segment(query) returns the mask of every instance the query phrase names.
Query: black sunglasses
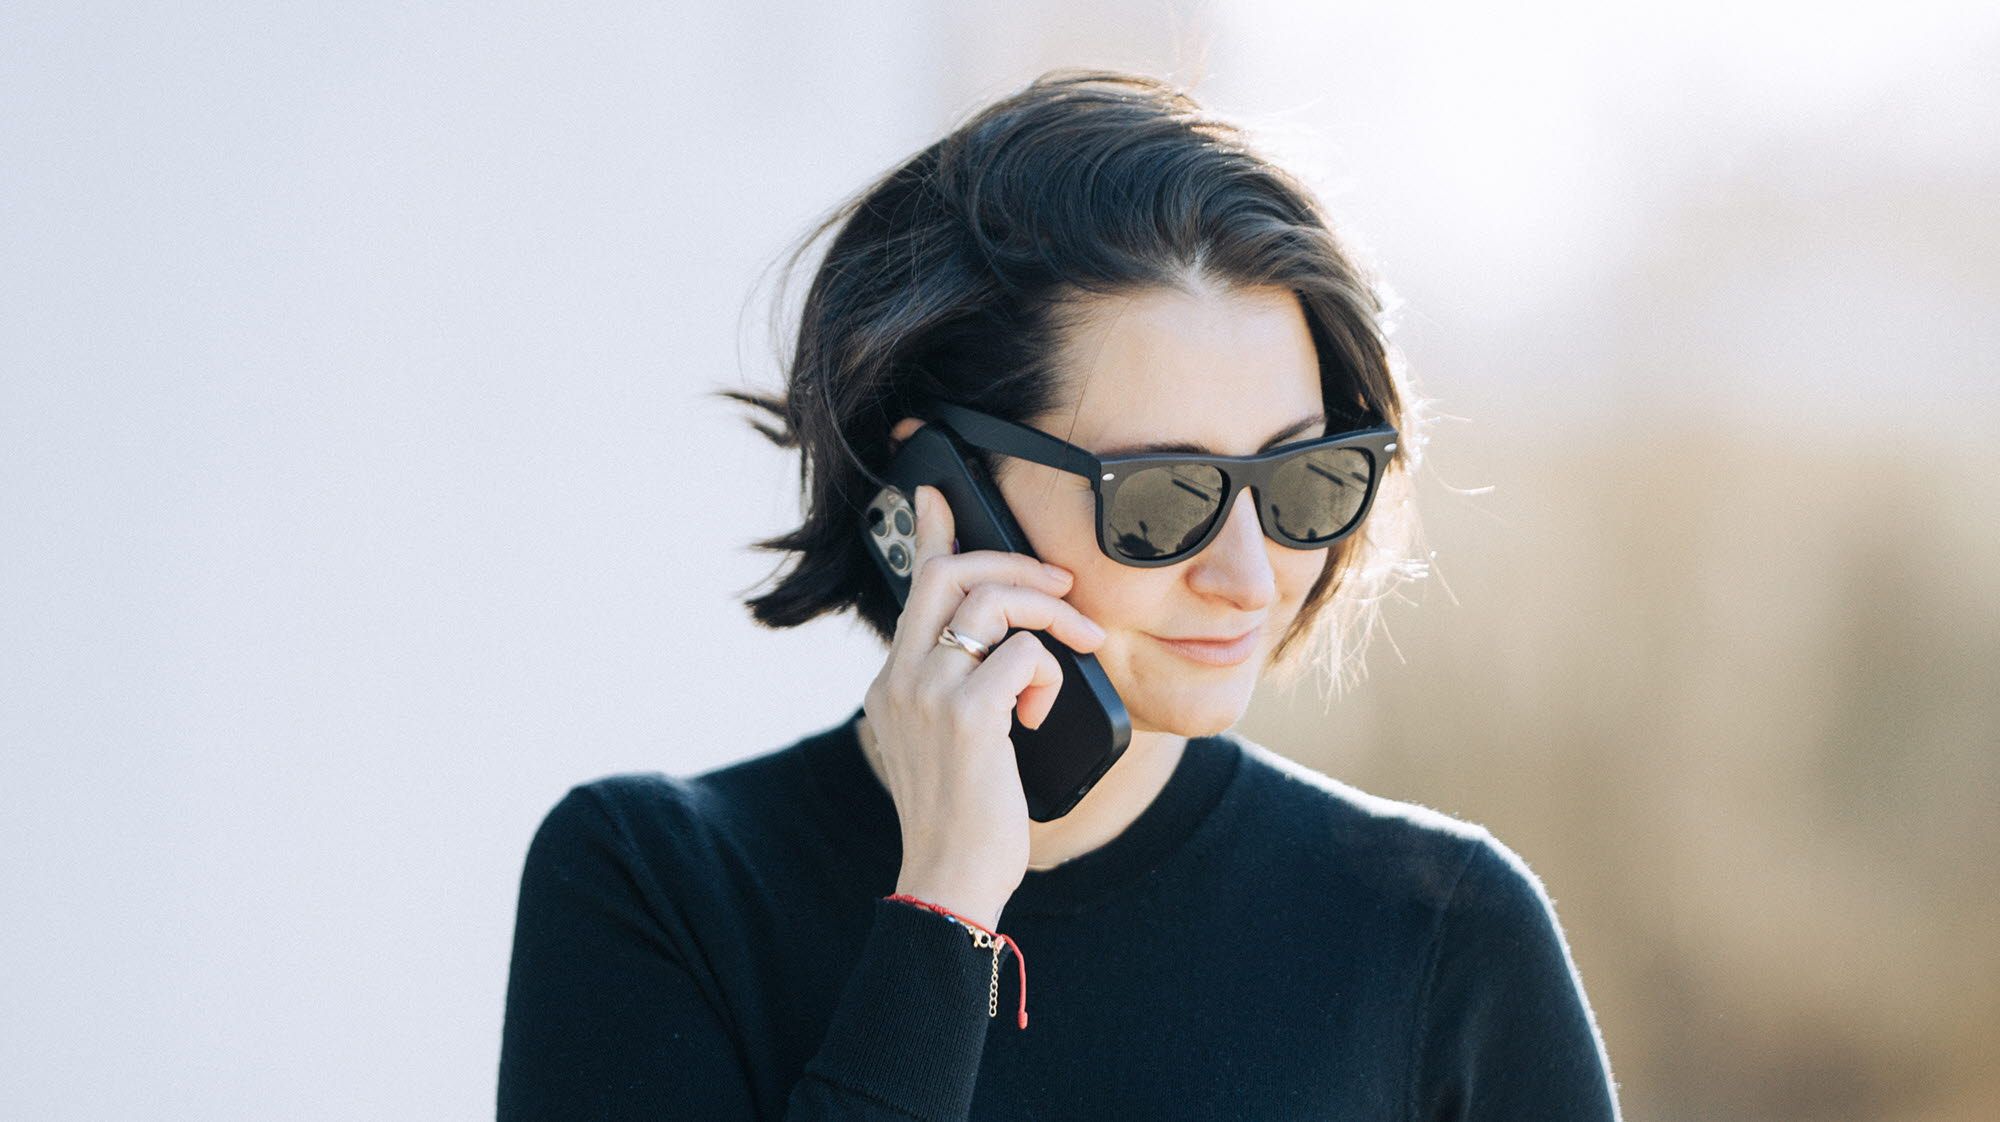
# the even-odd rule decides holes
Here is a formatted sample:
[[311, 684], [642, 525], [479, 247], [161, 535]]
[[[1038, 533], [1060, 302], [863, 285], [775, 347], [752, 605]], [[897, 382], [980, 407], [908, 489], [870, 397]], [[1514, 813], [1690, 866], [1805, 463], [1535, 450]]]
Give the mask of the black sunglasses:
[[1138, 567], [1168, 566], [1199, 552], [1216, 536], [1237, 493], [1247, 487], [1253, 491], [1264, 533], [1282, 545], [1301, 550], [1325, 548], [1351, 533], [1367, 515], [1390, 453], [1396, 449], [1397, 430], [1385, 424], [1306, 439], [1247, 456], [1147, 453], [1102, 458], [1039, 430], [945, 402], [938, 406], [938, 419], [965, 442], [986, 451], [1009, 455], [1088, 478], [1096, 497], [1098, 538], [1101, 551], [1117, 562]]

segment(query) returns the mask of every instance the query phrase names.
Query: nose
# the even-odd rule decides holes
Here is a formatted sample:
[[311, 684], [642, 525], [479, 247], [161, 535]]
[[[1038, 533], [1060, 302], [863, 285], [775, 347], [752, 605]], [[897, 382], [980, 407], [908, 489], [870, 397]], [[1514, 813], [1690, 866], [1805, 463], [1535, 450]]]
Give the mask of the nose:
[[1275, 575], [1267, 549], [1280, 547], [1264, 534], [1253, 495], [1246, 489], [1236, 495], [1215, 538], [1194, 558], [1188, 574], [1190, 586], [1206, 594], [1223, 597], [1245, 611], [1260, 611], [1276, 596]]

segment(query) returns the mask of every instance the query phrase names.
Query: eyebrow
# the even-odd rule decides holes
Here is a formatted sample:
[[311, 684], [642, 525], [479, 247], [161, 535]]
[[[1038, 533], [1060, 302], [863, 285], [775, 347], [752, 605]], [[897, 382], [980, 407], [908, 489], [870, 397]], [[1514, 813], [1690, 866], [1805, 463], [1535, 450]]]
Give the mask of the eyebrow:
[[[1121, 445], [1094, 453], [1101, 459], [1153, 453], [1174, 453], [1200, 455], [1219, 455], [1202, 444], [1187, 442], [1146, 442]], [[1324, 412], [1319, 412], [1288, 425], [1274, 434], [1260, 447], [1259, 451], [1267, 450], [1316, 425], [1324, 424], [1326, 417]]]

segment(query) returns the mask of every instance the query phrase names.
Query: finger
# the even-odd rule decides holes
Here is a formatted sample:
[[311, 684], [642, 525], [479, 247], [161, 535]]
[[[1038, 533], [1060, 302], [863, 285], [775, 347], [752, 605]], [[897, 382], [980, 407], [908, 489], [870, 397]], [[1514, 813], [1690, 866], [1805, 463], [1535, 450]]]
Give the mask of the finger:
[[1052, 709], [1061, 687], [1063, 676], [1061, 665], [1034, 634], [1022, 632], [1008, 638], [975, 667], [962, 688], [969, 697], [997, 712], [1018, 711], [1024, 726], [1038, 728]]
[[1010, 584], [984, 583], [973, 586], [948, 619], [953, 631], [989, 643], [997, 643], [1015, 629], [1047, 632], [1077, 652], [1095, 649], [1106, 637], [1103, 629], [1068, 602], [1040, 590]]
[[1017, 709], [1023, 724], [1030, 729], [1039, 729], [1046, 721], [1060, 694], [1063, 682], [1063, 676], [1060, 664], [1044, 647], [1040, 657], [1047, 660], [1045, 665], [1053, 675], [1055, 681], [1045, 684], [1033, 682], [1017, 697]]
[[919, 657], [931, 647], [956, 601], [944, 605], [934, 590], [938, 578], [929, 563], [946, 555], [954, 528], [953, 515], [936, 488], [920, 484], [911, 496], [916, 523], [912, 546], [911, 586], [898, 619], [892, 646], [892, 657]]
[[934, 556], [951, 554], [955, 531], [955, 517], [936, 487], [921, 485], [916, 490], [913, 502], [915, 508], [916, 530], [914, 537], [913, 575], [920, 570], [923, 562]]
[[1038, 588], [1055, 597], [1068, 593], [1072, 576], [1060, 567], [1049, 566], [1025, 554], [999, 550], [971, 550], [956, 554], [949, 553], [953, 514], [937, 489], [926, 485], [916, 489], [917, 526], [911, 587], [898, 623], [898, 635], [909, 633], [907, 642], [929, 646], [971, 589], [981, 583], [1005, 583]]

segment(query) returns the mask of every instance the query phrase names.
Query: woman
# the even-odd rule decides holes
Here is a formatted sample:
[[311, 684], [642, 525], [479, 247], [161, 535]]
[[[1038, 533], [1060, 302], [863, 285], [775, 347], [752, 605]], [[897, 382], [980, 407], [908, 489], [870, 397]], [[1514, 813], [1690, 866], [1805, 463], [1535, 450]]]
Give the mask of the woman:
[[[782, 749], [693, 777], [630, 773], [576, 786], [551, 810], [529, 849], [521, 890], [500, 1071], [502, 1118], [1173, 1118], [1616, 1119], [1610, 1065], [1548, 897], [1520, 857], [1479, 826], [1356, 790], [1231, 733], [1264, 670], [1294, 674], [1314, 645], [1339, 655], [1387, 584], [1405, 574], [1416, 416], [1381, 326], [1382, 304], [1305, 189], [1179, 92], [1145, 77], [1057, 71], [989, 107], [834, 214], [806, 241], [839, 226], [807, 298], [784, 397], [729, 393], [776, 416], [767, 436], [804, 454], [805, 524], [760, 546], [797, 554], [792, 571], [750, 605], [760, 622], [784, 628], [851, 606], [890, 649], [854, 715]], [[1162, 443], [1190, 455], [1244, 456], [1387, 424], [1401, 432], [1335, 488], [1347, 502], [1312, 549], [1274, 535], [1315, 493], [1206, 492], [1217, 510], [1131, 539], [1101, 533], [1094, 480], [1027, 459], [987, 453], [987, 464], [1037, 556], [954, 549], [953, 514], [932, 488], [919, 488], [912, 591], [901, 607], [866, 555], [857, 521], [895, 448], [950, 405], [1041, 431], [1103, 458]], [[1060, 667], [1031, 629], [1097, 657], [1131, 716], [1130, 747], [1067, 816], [1029, 820], [1009, 736], [1013, 717], [1038, 725], [1060, 686]], [[1028, 1028], [1025, 951], [1035, 951], [1035, 1019]]]

